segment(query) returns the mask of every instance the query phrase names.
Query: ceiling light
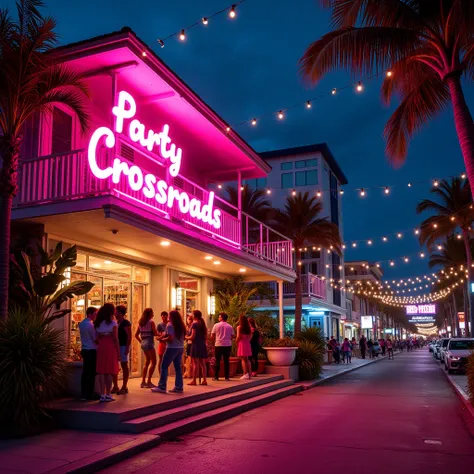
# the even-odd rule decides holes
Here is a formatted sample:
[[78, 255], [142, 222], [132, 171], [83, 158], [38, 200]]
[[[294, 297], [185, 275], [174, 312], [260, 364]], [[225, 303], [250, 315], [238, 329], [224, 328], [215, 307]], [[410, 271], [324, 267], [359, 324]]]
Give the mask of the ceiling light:
[[161, 246], [166, 247], [170, 246], [172, 244], [168, 241], [161, 241], [160, 244]]
[[245, 268], [241, 268], [240, 267], [239, 272], [244, 273], [246, 272], [246, 269]]
[[207, 260], [211, 260], [214, 258], [212, 256], [208, 255], [204, 257], [206, 261]]
[[108, 260], [106, 260], [103, 262], [107, 265], [113, 264], [112, 263], [112, 261]]
[[215, 265], [220, 265], [221, 263], [221, 262], [217, 260], [212, 263]]

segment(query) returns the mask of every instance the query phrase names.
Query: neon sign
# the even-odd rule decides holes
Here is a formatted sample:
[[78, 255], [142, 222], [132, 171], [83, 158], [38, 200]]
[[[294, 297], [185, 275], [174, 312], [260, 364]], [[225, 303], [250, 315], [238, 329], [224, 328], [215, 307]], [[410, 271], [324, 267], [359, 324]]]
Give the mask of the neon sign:
[[[218, 230], [221, 226], [221, 210], [213, 208], [215, 192], [209, 192], [208, 200], [206, 204], [195, 198], [191, 198], [186, 192], [178, 190], [153, 174], [144, 172], [139, 166], [129, 164], [118, 157], [113, 160], [113, 165], [103, 169], [98, 165], [97, 156], [97, 149], [99, 142], [105, 138], [105, 147], [114, 148], [116, 140], [114, 132], [106, 127], [99, 127], [91, 136], [88, 149], [88, 160], [90, 168], [94, 176], [101, 180], [111, 178], [113, 183], [118, 184], [122, 176], [127, 177], [128, 184], [131, 189], [137, 192], [141, 191], [146, 198], [156, 200], [159, 204], [164, 205], [171, 209], [177, 205], [180, 212], [185, 215], [189, 214], [190, 216], [211, 225]], [[129, 120], [128, 129], [128, 137], [134, 142], [139, 144], [150, 152], [157, 148], [163, 159], [170, 161], [169, 174], [173, 177], [178, 176], [180, 170], [182, 158], [182, 149], [177, 147], [169, 135], [170, 128], [166, 123], [158, 133], [151, 129], [146, 133], [145, 125], [135, 118], [137, 107], [134, 98], [127, 92], [121, 91], [118, 96], [118, 104], [112, 108], [112, 113], [116, 116], [115, 125], [115, 133], [124, 133], [125, 120]]]
[[436, 313], [436, 305], [434, 304], [425, 304], [423, 305], [407, 305], [406, 308], [406, 314], [409, 315], [435, 315]]

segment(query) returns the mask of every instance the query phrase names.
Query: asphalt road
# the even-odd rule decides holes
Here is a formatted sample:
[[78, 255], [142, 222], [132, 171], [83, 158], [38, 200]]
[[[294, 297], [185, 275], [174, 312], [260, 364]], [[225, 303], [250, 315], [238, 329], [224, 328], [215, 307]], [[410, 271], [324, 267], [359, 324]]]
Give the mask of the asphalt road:
[[474, 424], [451, 388], [438, 364], [425, 349], [413, 353], [397, 355], [393, 361], [385, 360], [360, 369], [313, 389], [252, 411], [236, 418], [185, 437], [182, 442], [165, 444], [129, 459], [103, 472], [151, 474], [165, 473], [182, 474], [220, 473], [231, 474], [299, 473], [370, 474], [474, 474]]

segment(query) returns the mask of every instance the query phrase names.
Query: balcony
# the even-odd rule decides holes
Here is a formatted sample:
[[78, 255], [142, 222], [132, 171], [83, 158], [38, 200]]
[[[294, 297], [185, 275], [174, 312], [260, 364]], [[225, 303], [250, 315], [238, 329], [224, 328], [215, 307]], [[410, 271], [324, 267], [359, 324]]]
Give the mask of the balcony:
[[[327, 298], [326, 291], [326, 281], [313, 274], [309, 273], [307, 274], [301, 275], [301, 282], [302, 296], [319, 299], [325, 302]], [[295, 298], [295, 283], [283, 282], [283, 296], [287, 298]], [[275, 295], [275, 299], [278, 299], [278, 285], [272, 281], [270, 285], [274, 291]]]
[[[147, 211], [156, 215], [156, 220], [162, 222], [171, 221], [196, 233], [218, 241], [228, 247], [242, 251], [264, 261], [286, 269], [293, 269], [292, 254], [292, 241], [264, 224], [241, 212], [233, 205], [182, 176], [170, 177], [162, 165], [154, 160], [152, 173], [159, 179], [165, 180], [169, 187], [187, 195], [187, 210], [183, 210], [183, 201], [160, 204], [154, 196], [150, 198], [145, 196], [144, 188], [134, 191], [126, 178], [122, 175], [118, 183], [114, 183], [111, 177], [99, 179], [91, 170], [86, 149], [67, 153], [22, 160], [20, 167], [19, 184], [19, 192], [14, 203], [14, 208], [18, 209], [57, 204], [107, 196], [112, 196], [125, 201], [136, 209], [136, 214], [140, 215], [140, 210]], [[201, 217], [191, 216], [190, 203], [194, 199], [199, 200], [204, 211], [205, 204], [212, 203], [209, 207], [220, 211], [220, 221], [219, 225]], [[111, 149], [99, 149], [97, 162], [102, 170], [113, 164]], [[121, 157], [121, 161], [128, 161]]]

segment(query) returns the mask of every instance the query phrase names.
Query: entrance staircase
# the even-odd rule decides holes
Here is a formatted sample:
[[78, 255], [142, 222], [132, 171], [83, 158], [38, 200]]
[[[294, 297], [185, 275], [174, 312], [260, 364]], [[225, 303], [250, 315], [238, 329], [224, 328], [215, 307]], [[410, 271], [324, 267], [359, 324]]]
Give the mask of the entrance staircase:
[[259, 407], [301, 391], [303, 387], [290, 380], [284, 380], [282, 376], [260, 376], [249, 381], [229, 382], [213, 382], [211, 387], [201, 387], [193, 393], [177, 394], [156, 394], [146, 393], [147, 403], [142, 403], [138, 406], [133, 406], [133, 392], [126, 396], [131, 398], [128, 409], [123, 398], [118, 402], [106, 404], [91, 403], [85, 406], [77, 402], [59, 403], [49, 409], [53, 416], [62, 426], [79, 429], [148, 434], [158, 436], [162, 439], [172, 439], [221, 422], [252, 409]]

